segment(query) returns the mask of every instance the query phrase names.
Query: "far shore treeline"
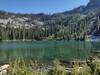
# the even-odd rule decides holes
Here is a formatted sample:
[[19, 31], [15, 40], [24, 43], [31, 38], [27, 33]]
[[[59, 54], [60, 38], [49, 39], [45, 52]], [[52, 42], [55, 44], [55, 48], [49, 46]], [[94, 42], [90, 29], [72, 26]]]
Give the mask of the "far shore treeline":
[[[44, 25], [42, 26], [36, 25], [32, 27], [28, 28], [24, 26], [15, 28], [8, 24], [6, 25], [8, 26], [4, 27], [1, 25], [0, 26], [0, 39], [1, 41], [6, 40], [52, 40], [50, 39], [55, 40], [55, 39], [60, 40], [64, 39], [69, 40], [73, 39], [76, 40], [85, 40], [86, 36], [91, 35], [89, 34], [93, 35], [98, 34], [100, 29], [100, 25], [99, 20], [100, 22], [99, 18], [98, 18], [95, 23], [94, 26], [95, 27], [90, 28], [89, 24], [88, 26], [88, 21], [84, 20], [82, 20], [82, 21], [77, 24], [79, 25], [74, 24], [74, 25], [72, 24], [71, 26], [70, 22], [66, 27], [64, 24], [60, 23], [57, 25]], [[69, 17], [72, 18], [68, 21], [75, 20], [75, 16]]]

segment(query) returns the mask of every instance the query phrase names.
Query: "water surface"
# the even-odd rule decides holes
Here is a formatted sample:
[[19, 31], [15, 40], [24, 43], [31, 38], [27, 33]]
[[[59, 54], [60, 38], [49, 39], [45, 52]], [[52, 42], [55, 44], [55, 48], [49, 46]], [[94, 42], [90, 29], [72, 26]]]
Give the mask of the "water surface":
[[69, 41], [63, 40], [61, 41], [25, 41], [27, 42], [23, 41], [25, 42], [20, 41], [12, 42], [0, 42], [0, 62], [6, 62], [11, 59], [15, 59], [19, 57], [23, 57], [28, 59], [32, 59], [42, 61], [50, 61], [56, 58], [63, 60], [68, 60], [79, 59], [83, 60], [87, 58], [89, 56], [96, 56], [91, 52], [94, 51], [100, 50], [100, 42], [90, 42], [74, 41]]

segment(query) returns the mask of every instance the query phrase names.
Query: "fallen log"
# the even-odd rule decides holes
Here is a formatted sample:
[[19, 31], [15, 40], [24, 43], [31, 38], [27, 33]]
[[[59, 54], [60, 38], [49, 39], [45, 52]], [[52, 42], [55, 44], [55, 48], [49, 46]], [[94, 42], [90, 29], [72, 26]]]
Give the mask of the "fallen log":
[[0, 75], [6, 75], [7, 73], [7, 69], [8, 71], [9, 66], [10, 65], [6, 64], [0, 67]]

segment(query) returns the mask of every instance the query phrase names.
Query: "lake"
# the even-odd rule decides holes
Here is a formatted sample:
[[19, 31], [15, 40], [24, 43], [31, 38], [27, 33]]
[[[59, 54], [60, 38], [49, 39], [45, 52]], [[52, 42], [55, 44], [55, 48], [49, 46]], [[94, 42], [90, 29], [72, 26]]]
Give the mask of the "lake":
[[10, 61], [8, 60], [15, 59], [21, 57], [26, 58], [24, 59], [29, 59], [38, 60], [43, 62], [48, 61], [50, 61], [56, 58], [63, 60], [71, 60], [78, 59], [83, 60], [90, 56], [95, 56], [95, 54], [91, 51], [95, 51], [100, 50], [100, 42], [91, 42], [75, 41], [69, 41], [64, 40], [60, 41], [27, 41], [21, 42], [23, 41], [10, 42], [12, 41], [8, 42], [0, 42], [0, 63], [4, 63]]

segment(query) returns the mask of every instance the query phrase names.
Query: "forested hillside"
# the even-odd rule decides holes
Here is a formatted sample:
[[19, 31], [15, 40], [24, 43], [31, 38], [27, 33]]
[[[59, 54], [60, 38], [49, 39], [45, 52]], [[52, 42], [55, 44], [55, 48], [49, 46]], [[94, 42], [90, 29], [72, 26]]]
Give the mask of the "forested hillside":
[[53, 39], [60, 39], [58, 40], [65, 39], [69, 40], [71, 39], [80, 40], [84, 40], [86, 36], [91, 35], [100, 35], [100, 0], [90, 0], [90, 2], [86, 5], [88, 6], [81, 6], [70, 11], [67, 11], [60, 13], [50, 15], [42, 14], [44, 13], [36, 14], [18, 14], [2, 11], [0, 11], [0, 38], [1, 42], [3, 40], [41, 40], [48, 39], [46, 40]]

